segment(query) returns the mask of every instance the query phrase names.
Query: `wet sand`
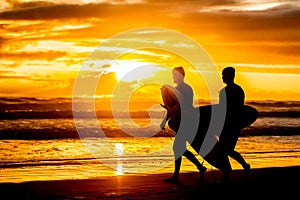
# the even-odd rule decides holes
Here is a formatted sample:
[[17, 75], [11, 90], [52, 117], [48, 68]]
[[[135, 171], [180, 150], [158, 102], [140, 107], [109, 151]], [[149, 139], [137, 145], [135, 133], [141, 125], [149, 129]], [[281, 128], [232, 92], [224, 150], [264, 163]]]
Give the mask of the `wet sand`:
[[0, 189], [1, 195], [6, 199], [150, 199], [206, 199], [219, 198], [234, 199], [265, 198], [269, 199], [282, 197], [286, 199], [297, 197], [299, 193], [300, 166], [293, 166], [289, 167], [282, 167], [251, 169], [251, 178], [247, 181], [244, 180], [242, 170], [233, 170], [230, 182], [225, 184], [220, 183], [222, 175], [220, 171], [216, 170], [210, 170], [205, 173], [205, 181], [200, 181], [198, 172], [180, 173], [181, 184], [176, 184], [163, 182], [163, 179], [172, 176], [168, 173], [158, 174], [146, 174], [126, 175], [93, 179], [64, 180], [52, 181], [37, 181], [18, 183], [0, 183]]

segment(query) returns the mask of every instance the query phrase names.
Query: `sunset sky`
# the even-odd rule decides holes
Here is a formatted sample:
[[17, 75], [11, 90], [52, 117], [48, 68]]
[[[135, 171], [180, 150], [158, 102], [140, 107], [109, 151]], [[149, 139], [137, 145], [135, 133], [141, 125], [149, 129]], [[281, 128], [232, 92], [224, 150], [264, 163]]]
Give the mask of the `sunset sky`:
[[[45, 97], [68, 97], [72, 96], [74, 80], [91, 53], [102, 44], [104, 40], [125, 31], [139, 28], [156, 27], [174, 30], [191, 38], [204, 48], [220, 72], [226, 66], [234, 66], [237, 71], [236, 82], [244, 88], [247, 100], [263, 99], [278, 100], [300, 100], [300, 0], [189, 0], [185, 1], [179, 0], [168, 1], [148, 0], [37, 0], [1, 0], [0, 6], [0, 96], [8, 97], [12, 96]], [[133, 76], [121, 79], [128, 68], [140, 65], [151, 66], [144, 68], [145, 79], [151, 77], [160, 83], [164, 80], [171, 81], [166, 71], [162, 70], [165, 66], [174, 67], [180, 65], [184, 66], [188, 71], [188, 79], [192, 84], [197, 84], [188, 62], [175, 55], [154, 49], [128, 54], [128, 48], [125, 48], [121, 45], [103, 49], [103, 62], [99, 62], [97, 66], [91, 66], [94, 75], [101, 74], [101, 69], [106, 68], [109, 62], [105, 62], [107, 53], [109, 59], [116, 51], [120, 52], [124, 51], [124, 55], [118, 57], [102, 77], [97, 95], [102, 96], [110, 95], [115, 85], [122, 80], [131, 86], [137, 83]], [[145, 86], [133, 93], [145, 97], [153, 97], [152, 93], [160, 84], [151, 86]], [[199, 89], [197, 98], [210, 98], [206, 91]], [[163, 42], [164, 38], [158, 38], [154, 42]], [[176, 44], [178, 48], [188, 48], [183, 45]], [[206, 85], [200, 79], [199, 85]]]

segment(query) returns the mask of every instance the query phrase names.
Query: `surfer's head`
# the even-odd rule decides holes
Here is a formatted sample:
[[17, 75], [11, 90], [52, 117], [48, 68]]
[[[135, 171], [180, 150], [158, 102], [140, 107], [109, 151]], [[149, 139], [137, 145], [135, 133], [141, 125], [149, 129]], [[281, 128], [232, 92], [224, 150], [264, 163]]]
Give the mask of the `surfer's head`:
[[235, 68], [234, 68], [230, 66], [225, 68], [224, 68], [222, 72], [222, 78], [224, 83], [229, 84], [234, 82], [235, 72]]
[[178, 72], [184, 77], [185, 77], [185, 73], [184, 68], [180, 66], [181, 67], [176, 67], [172, 70], [175, 71], [176, 70]]
[[183, 68], [184, 67], [179, 66], [181, 67], [177, 67], [173, 68], [173, 77], [174, 83], [178, 83], [176, 84], [183, 82], [183, 80], [185, 76], [185, 72]]

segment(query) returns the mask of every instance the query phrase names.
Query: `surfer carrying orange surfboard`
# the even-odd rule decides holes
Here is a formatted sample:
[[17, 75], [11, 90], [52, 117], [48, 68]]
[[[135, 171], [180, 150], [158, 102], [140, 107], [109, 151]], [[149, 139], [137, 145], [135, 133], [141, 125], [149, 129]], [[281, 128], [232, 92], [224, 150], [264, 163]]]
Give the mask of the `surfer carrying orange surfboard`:
[[[229, 180], [229, 176], [232, 169], [228, 158], [229, 156], [238, 161], [244, 167], [245, 177], [248, 178], [250, 174], [250, 166], [238, 152], [234, 150], [236, 144], [242, 129], [252, 124], [258, 118], [258, 111], [254, 108], [244, 104], [245, 93], [241, 87], [234, 83], [235, 69], [231, 67], [223, 69], [223, 81], [227, 86], [220, 91], [219, 104], [208, 105], [196, 107], [193, 106], [193, 91], [191, 87], [184, 82], [184, 71], [182, 67], [172, 69], [174, 82], [178, 85], [175, 88], [169, 85], [163, 85], [161, 89], [162, 98], [164, 103], [163, 107], [167, 109], [167, 115], [161, 125], [161, 129], [167, 124], [176, 134], [173, 145], [173, 149], [175, 160], [175, 167], [173, 177], [163, 180], [167, 182], [178, 182], [182, 156], [185, 156], [196, 165], [200, 172], [200, 178], [203, 179], [206, 169], [196, 158], [191, 152], [186, 149], [186, 142], [188, 142], [195, 151], [206, 161], [210, 164], [223, 172], [223, 182]], [[219, 133], [218, 141], [216, 133]]]
[[[177, 85], [173, 91], [179, 103], [174, 104], [168, 108], [169, 115], [174, 115], [182, 112], [180, 111], [186, 111], [190, 110], [189, 114], [195, 110], [193, 105], [193, 101], [194, 95], [192, 87], [184, 81], [185, 76], [185, 72], [183, 67], [176, 67], [172, 70], [173, 74], [173, 82]], [[176, 134], [173, 146], [174, 155], [175, 159], [175, 168], [172, 177], [163, 180], [166, 182], [179, 182], [179, 173], [182, 159], [182, 155], [186, 157], [189, 160], [196, 166], [200, 173], [200, 178], [203, 178], [205, 171], [208, 169], [202, 165], [198, 160], [193, 153], [186, 149], [186, 135], [184, 135], [189, 133], [181, 133], [179, 130]], [[186, 123], [187, 127], [189, 125]], [[162, 127], [165, 125], [163, 123]], [[185, 124], [184, 122], [181, 124]], [[191, 117], [191, 115], [188, 116]], [[182, 129], [185, 130], [187, 129]]]

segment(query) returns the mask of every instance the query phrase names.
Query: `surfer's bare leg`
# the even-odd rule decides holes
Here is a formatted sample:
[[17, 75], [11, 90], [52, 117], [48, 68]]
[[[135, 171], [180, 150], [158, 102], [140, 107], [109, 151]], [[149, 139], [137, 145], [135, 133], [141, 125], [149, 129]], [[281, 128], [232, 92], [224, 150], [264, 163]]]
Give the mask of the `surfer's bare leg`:
[[235, 160], [240, 164], [241, 164], [244, 169], [244, 172], [245, 178], [249, 178], [250, 174], [250, 164], [247, 163], [240, 153], [236, 151], [233, 151], [229, 153], [229, 156]]
[[243, 158], [239, 152], [235, 151], [231, 151], [229, 154], [230, 157], [234, 159], [240, 164], [244, 167], [247, 163], [246, 162], [244, 158]]
[[244, 169], [244, 174], [245, 178], [249, 178], [250, 176], [250, 166], [243, 157], [240, 153], [234, 150], [238, 140], [240, 134], [240, 130], [238, 129], [233, 129], [232, 132], [232, 136], [231, 140], [227, 141], [227, 144], [224, 146], [227, 146], [225, 151], [228, 156], [229, 156], [238, 162]]
[[173, 177], [178, 178], [179, 178], [179, 174], [181, 166], [182, 158], [182, 156], [179, 157], [179, 158], [175, 160], [175, 167]]
[[222, 172], [223, 172], [223, 176], [221, 182], [222, 183], [226, 183], [230, 181], [230, 174], [232, 171], [231, 165], [229, 161], [228, 154], [230, 153], [224, 149], [223, 148], [221, 155], [220, 154], [221, 158], [220, 156], [220, 162], [223, 163], [223, 167], [224, 165]]
[[179, 181], [179, 174], [182, 160], [182, 156], [178, 157], [175, 161], [175, 165], [174, 172], [172, 176], [172, 177], [165, 179], [162, 181], [169, 182], [178, 183]]
[[193, 153], [188, 150], [186, 150], [183, 155], [189, 160], [196, 166], [200, 173], [200, 179], [204, 179], [204, 175], [207, 169], [207, 168], [200, 163]]
[[174, 172], [172, 176], [173, 177], [167, 178], [169, 179], [164, 179], [165, 182], [169, 182], [178, 183], [179, 181], [179, 174], [182, 160], [182, 156], [183, 154], [186, 150], [186, 140], [182, 137], [185, 136], [181, 133], [178, 133], [177, 131], [177, 133], [174, 140], [173, 147], [174, 156], [175, 164]]
[[[226, 169], [223, 171], [223, 176], [221, 181], [222, 183], [226, 183], [230, 181], [230, 174], [232, 170], [230, 168], [229, 170], [229, 166], [224, 168]], [[230, 166], [230, 163], [229, 164]]]

